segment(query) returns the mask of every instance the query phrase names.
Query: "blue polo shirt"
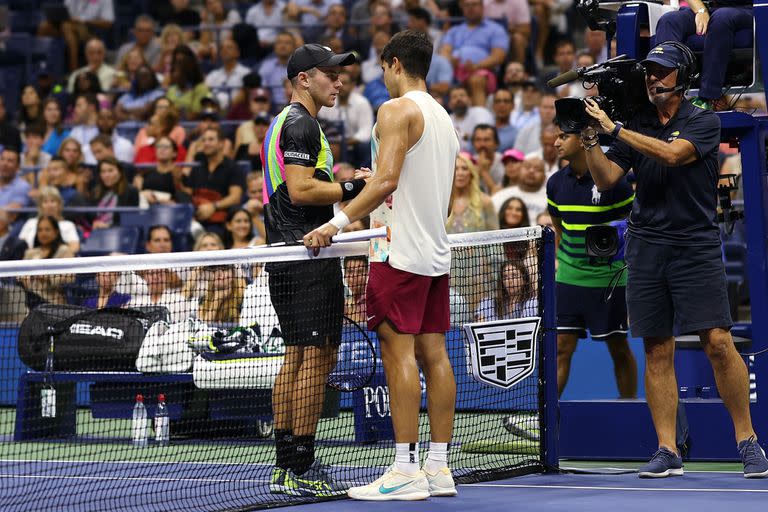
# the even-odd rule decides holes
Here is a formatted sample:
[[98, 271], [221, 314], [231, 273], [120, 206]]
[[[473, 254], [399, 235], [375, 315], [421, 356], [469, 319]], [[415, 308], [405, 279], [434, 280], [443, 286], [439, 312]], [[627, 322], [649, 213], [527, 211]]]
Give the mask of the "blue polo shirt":
[[451, 46], [453, 56], [457, 57], [461, 62], [468, 61], [477, 63], [488, 57], [494, 48], [500, 48], [507, 52], [509, 45], [509, 36], [503, 27], [496, 22], [485, 19], [476, 27], [469, 27], [466, 22], [451, 28], [441, 40], [441, 45], [446, 44]]
[[[558, 266], [556, 273], [556, 282], [585, 287], [605, 288], [609, 285], [616, 272], [624, 266], [624, 260], [619, 260], [608, 263], [592, 261], [586, 254], [585, 239], [585, 231], [589, 226], [607, 223], [624, 218], [631, 210], [634, 194], [630, 185], [624, 177], [611, 190], [599, 192], [589, 172], [578, 177], [569, 165], [552, 174], [546, 184], [547, 191], [548, 211], [553, 218], [559, 218], [562, 227], [561, 238], [557, 253]], [[623, 273], [619, 286], [626, 285], [626, 274]]]
[[684, 99], [677, 114], [665, 125], [660, 124], [655, 107], [650, 106], [625, 125], [631, 130], [667, 142], [680, 138], [689, 141], [695, 147], [697, 159], [690, 164], [674, 167], [668, 167], [638, 152], [620, 140], [615, 140], [606, 155], [626, 172], [633, 168], [637, 179], [636, 196], [628, 224], [628, 233], [649, 243], [683, 246], [711, 246], [720, 244], [719, 231], [717, 221], [717, 184], [719, 176], [718, 151], [720, 140], [720, 120], [714, 112], [695, 107]]

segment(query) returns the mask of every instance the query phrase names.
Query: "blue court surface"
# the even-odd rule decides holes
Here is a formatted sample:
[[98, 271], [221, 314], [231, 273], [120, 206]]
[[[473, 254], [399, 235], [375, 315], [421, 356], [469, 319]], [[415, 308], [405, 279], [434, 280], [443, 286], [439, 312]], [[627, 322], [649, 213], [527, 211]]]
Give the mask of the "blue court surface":
[[[253, 495], [265, 492], [270, 467], [263, 465], [193, 463], [2, 461], [0, 465], [0, 501], [3, 512], [62, 510], [133, 510], [140, 511], [165, 510], [169, 499], [177, 506], [190, 505], [184, 510], [249, 510], [257, 502]], [[363, 505], [366, 511], [393, 511], [398, 510], [495, 512], [513, 510], [538, 511], [600, 511], [621, 512], [636, 511], [755, 512], [768, 510], [768, 480], [747, 480], [738, 472], [689, 471], [682, 477], [642, 481], [634, 474], [561, 474], [531, 475], [504, 480], [459, 486], [459, 496], [452, 498], [435, 498], [421, 502], [358, 502], [343, 500], [287, 507], [280, 509], [306, 512], [358, 512]], [[153, 488], [150, 495], [141, 492], [142, 486]], [[83, 509], [83, 492], [88, 494], [87, 505]], [[46, 507], [46, 497], [57, 504]], [[367, 480], [373, 475], [359, 475]]]

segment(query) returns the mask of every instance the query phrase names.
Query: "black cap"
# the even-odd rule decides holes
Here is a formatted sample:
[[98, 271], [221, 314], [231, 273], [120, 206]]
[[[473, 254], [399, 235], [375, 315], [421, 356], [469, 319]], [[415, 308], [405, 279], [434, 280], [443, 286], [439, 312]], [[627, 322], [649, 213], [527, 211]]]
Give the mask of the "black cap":
[[287, 77], [291, 79], [298, 75], [299, 72], [306, 71], [316, 67], [348, 66], [358, 61], [355, 53], [350, 52], [335, 54], [329, 47], [317, 44], [305, 44], [294, 51], [288, 61], [287, 68]]

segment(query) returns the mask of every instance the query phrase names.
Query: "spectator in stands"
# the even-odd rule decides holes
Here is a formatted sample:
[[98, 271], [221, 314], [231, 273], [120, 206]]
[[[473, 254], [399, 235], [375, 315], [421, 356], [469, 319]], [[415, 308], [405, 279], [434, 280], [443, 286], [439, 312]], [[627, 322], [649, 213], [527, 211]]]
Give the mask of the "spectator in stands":
[[350, 74], [343, 70], [337, 75], [342, 84], [337, 99], [333, 107], [321, 109], [318, 114], [318, 118], [328, 121], [344, 122], [344, 141], [347, 147], [348, 156], [356, 165], [365, 166], [370, 166], [370, 142], [373, 125], [373, 110], [364, 96], [354, 91], [355, 85]]
[[560, 169], [560, 162], [557, 149], [555, 148], [554, 144], [557, 139], [557, 132], [554, 125], [548, 125], [542, 128], [540, 135], [540, 149], [525, 155], [525, 159], [534, 158], [538, 158], [542, 159], [545, 165], [545, 172], [547, 179]]
[[21, 148], [22, 142], [19, 130], [14, 123], [8, 120], [4, 97], [0, 95], [0, 146], [4, 147], [6, 146], [18, 148]]
[[368, 274], [368, 258], [365, 256], [348, 256], [343, 259], [344, 281], [349, 292], [345, 301], [344, 308], [344, 315], [355, 322], [364, 325], [366, 320], [366, 286]]
[[363, 82], [367, 84], [383, 76], [382, 65], [380, 57], [383, 49], [391, 39], [391, 33], [384, 31], [380, 31], [374, 33], [371, 39], [371, 43], [368, 58], [361, 63], [361, 74]]
[[449, 94], [448, 108], [451, 113], [451, 118], [461, 140], [462, 149], [468, 150], [471, 146], [470, 137], [477, 125], [482, 124], [493, 125], [494, 121], [492, 114], [485, 107], [479, 106], [470, 106], [470, 98], [467, 90], [465, 86], [460, 85], [451, 88]]
[[134, 178], [133, 184], [149, 204], [172, 204], [176, 202], [185, 202], [181, 196], [180, 191], [182, 175], [182, 168], [177, 165], [178, 148], [175, 142], [167, 136], [159, 136], [153, 144], [156, 157], [155, 167], [138, 173]]
[[475, 314], [475, 321], [486, 322], [504, 319], [534, 316], [538, 315], [538, 303], [530, 274], [523, 261], [505, 261], [502, 265], [499, 273], [494, 295], [486, 298], [481, 302]]
[[359, 43], [351, 28], [347, 23], [347, 9], [343, 3], [331, 3], [327, 8], [327, 12], [323, 19], [323, 26], [319, 27], [308, 27], [303, 30], [305, 40], [310, 41], [317, 41], [332, 37], [341, 41], [342, 50], [349, 50], [356, 49], [361, 52], [365, 50]]
[[370, 17], [367, 31], [362, 31], [359, 39], [361, 47], [368, 47], [376, 34], [381, 32], [393, 35], [401, 30], [394, 19], [391, 7], [390, 2], [383, 0], [377, 0], [370, 4]]
[[145, 251], [150, 254], [169, 253], [173, 251], [173, 240], [171, 231], [167, 226], [158, 224], [150, 227], [147, 233], [147, 236], [145, 244]]
[[146, 286], [137, 286], [138, 293], [132, 294], [126, 307], [162, 306], [168, 309], [170, 323], [180, 322], [193, 317], [194, 308], [184, 296], [178, 291], [179, 287], [173, 285], [179, 279], [175, 272], [169, 269], [154, 269], [137, 272], [138, 276], [143, 280]]
[[494, 126], [487, 124], [478, 124], [473, 131], [472, 136], [472, 150], [477, 163], [477, 168], [480, 180], [479, 186], [490, 193], [502, 180], [504, 175], [504, 166], [502, 162], [502, 155], [498, 150], [499, 141], [497, 132]]
[[300, 24], [303, 27], [317, 27], [321, 25], [323, 20], [327, 15], [330, 6], [341, 2], [339, 0], [295, 0], [288, 3], [286, 7], [286, 21]]
[[551, 93], [546, 93], [540, 97], [538, 107], [534, 109], [536, 113], [528, 123], [521, 127], [515, 142], [514, 148], [522, 152], [527, 155], [541, 149], [541, 134], [543, 127], [552, 126], [555, 115], [555, 103], [557, 96]]
[[[111, 98], [103, 91], [97, 76], [92, 71], [85, 71], [78, 75], [74, 85], [74, 90], [71, 96], [73, 98], [83, 94], [94, 94], [97, 100], [99, 108], [112, 109]], [[73, 122], [74, 116], [73, 110], [68, 117], [67, 121]]]
[[98, 129], [96, 122], [99, 109], [98, 102], [96, 96], [92, 94], [82, 94], [76, 97], [73, 114], [74, 124], [70, 132], [69, 137], [77, 141], [82, 148], [88, 145], [93, 138], [98, 134]]
[[113, 83], [116, 70], [110, 65], [105, 63], [106, 47], [100, 39], [94, 38], [89, 40], [85, 48], [86, 64], [87, 65], [71, 73], [68, 83], [67, 89], [70, 93], [74, 91], [74, 87], [75, 81], [80, 73], [90, 71], [97, 75], [102, 90], [106, 91], [110, 89]]
[[469, 154], [461, 152], [456, 160], [452, 193], [453, 203], [452, 210], [446, 222], [446, 229], [448, 233], [465, 233], [498, 229], [495, 210], [489, 196], [480, 190], [480, 177], [478, 171]]
[[136, 70], [136, 75], [131, 84], [129, 91], [118, 99], [115, 109], [115, 114], [120, 121], [141, 121], [146, 120], [150, 116], [154, 101], [164, 96], [165, 92], [161, 89], [156, 75], [148, 65], [143, 65]]
[[535, 53], [536, 68], [541, 70], [545, 63], [545, 49], [551, 36], [553, 27], [556, 34], [567, 34], [567, 21], [565, 17], [565, 11], [571, 7], [573, 0], [535, 0], [532, 2], [534, 15], [537, 19], [538, 35], [536, 42]]
[[584, 34], [584, 39], [586, 47], [585, 50], [592, 56], [594, 63], [601, 63], [608, 59], [608, 50], [606, 42], [606, 32], [599, 30], [593, 30], [587, 27]]
[[[155, 163], [157, 160], [156, 149], [154, 143], [162, 137], [170, 137], [176, 144], [177, 149], [176, 162], [182, 162], [186, 161], [187, 152], [182, 144], [178, 142], [174, 136], [174, 131], [178, 122], [178, 116], [177, 111], [174, 106], [173, 108], [160, 108], [150, 119], [143, 134], [143, 140], [146, 144], [137, 151], [133, 162], [137, 164], [148, 163]], [[142, 131], [137, 136], [137, 142], [133, 145], [137, 146], [139, 137], [142, 136]]]
[[[42, 150], [44, 131], [43, 125], [38, 124], [33, 124], [26, 127], [24, 132], [25, 136], [25, 150], [22, 155], [21, 168], [33, 168], [40, 169], [46, 167], [50, 162], [52, 155]], [[31, 173], [27, 175], [34, 180], [35, 178], [35, 173]], [[34, 185], [34, 181], [30, 184]]]
[[22, 88], [21, 101], [21, 108], [19, 108], [17, 125], [19, 130], [23, 132], [28, 125], [37, 124], [43, 121], [42, 103], [37, 89], [31, 85], [26, 85]]
[[[270, 48], [277, 45], [278, 35], [278, 27], [283, 25], [283, 15], [286, 8], [286, 3], [281, 0], [262, 0], [250, 8], [246, 14], [245, 22], [257, 28], [260, 44], [265, 48]], [[292, 39], [292, 45], [296, 42]]]
[[[100, 209], [122, 207], [139, 207], [139, 193], [136, 188], [128, 184], [121, 165], [116, 159], [109, 158], [99, 162], [97, 169], [97, 183], [93, 196], [93, 205]], [[93, 229], [107, 228], [119, 225], [119, 213], [100, 211], [96, 216], [92, 224]]]
[[267, 112], [256, 112], [253, 119], [242, 124], [237, 129], [234, 148], [235, 152], [234, 160], [239, 161], [250, 161], [252, 170], [261, 170], [263, 167], [260, 154], [263, 141], [272, 118]]
[[539, 83], [541, 88], [549, 92], [555, 92], [560, 97], [570, 96], [571, 87], [575, 83], [565, 84], [552, 91], [546, 84], [549, 80], [559, 75], [567, 72], [573, 69], [575, 64], [576, 48], [572, 40], [568, 39], [564, 39], [556, 42], [554, 53], [554, 61], [557, 68], [548, 73], [540, 75]]
[[531, 226], [528, 214], [528, 210], [522, 199], [513, 196], [505, 200], [500, 207], [498, 214], [499, 229], [510, 229]]
[[546, 190], [544, 186], [546, 179], [544, 161], [538, 158], [531, 158], [523, 161], [520, 170], [520, 177], [517, 185], [505, 188], [497, 192], [491, 197], [498, 212], [502, 203], [510, 197], [515, 196], [520, 197], [524, 202], [528, 210], [528, 218], [534, 218], [541, 212], [547, 210]]
[[523, 84], [528, 81], [528, 76], [522, 63], [512, 61], [507, 64], [502, 79], [502, 83], [503, 87], [509, 90], [513, 94], [514, 98], [515, 111], [522, 110], [522, 94]]
[[52, 157], [51, 161], [46, 168], [38, 174], [38, 185], [41, 189], [47, 186], [55, 187], [58, 191], [64, 205], [68, 205], [72, 203], [79, 204], [84, 202], [78, 193], [76, 188], [77, 180], [77, 174], [68, 172], [68, 168], [64, 159], [57, 155]]
[[97, 287], [96, 294], [90, 296], [83, 299], [81, 305], [90, 309], [100, 309], [108, 307], [120, 308], [128, 305], [132, 298], [132, 294], [123, 292], [128, 287], [119, 285], [124, 279], [125, 272], [97, 272], [95, 278]]
[[222, 67], [212, 71], [206, 76], [205, 81], [206, 85], [212, 90], [219, 88], [227, 88], [227, 90], [217, 92], [216, 95], [219, 105], [224, 109], [228, 109], [230, 104], [230, 94], [243, 85], [243, 78], [252, 71], [238, 62], [240, 55], [240, 51], [236, 42], [233, 39], [229, 38], [221, 41], [219, 56], [222, 63]]
[[245, 279], [237, 267], [229, 265], [202, 267], [198, 275], [204, 290], [198, 301], [197, 316], [200, 320], [211, 323], [233, 323], [238, 321], [243, 300], [246, 284]]
[[238, 249], [260, 244], [265, 242], [263, 239], [258, 239], [254, 235], [254, 224], [250, 213], [245, 208], [230, 208], [227, 214], [225, 226], [226, 230], [224, 233], [223, 241], [226, 249]]
[[428, 34], [433, 44], [435, 50], [426, 79], [429, 92], [442, 103], [444, 97], [448, 92], [453, 82], [453, 68], [450, 61], [438, 53], [437, 51], [442, 33], [438, 30], [432, 28], [432, 17], [429, 11], [422, 7], [415, 7], [407, 10], [408, 15], [407, 28]]
[[143, 66], [147, 66], [148, 64], [142, 52], [139, 48], [131, 48], [118, 63], [111, 88], [123, 91], [128, 90], [135, 79], [137, 71]]
[[[284, 106], [290, 97], [286, 97], [283, 87], [283, 82], [287, 74], [287, 62], [296, 47], [296, 43], [295, 36], [289, 32], [281, 32], [275, 38], [273, 54], [263, 60], [258, 70], [261, 77], [262, 85], [270, 90], [274, 105]], [[257, 4], [248, 13], [257, 8], [261, 4]]]
[[525, 157], [522, 152], [514, 149], [507, 149], [502, 155], [502, 162], [504, 166], [504, 176], [499, 186], [488, 192], [493, 194], [502, 188], [511, 187], [509, 186], [517, 185], [519, 180], [520, 168]]
[[240, 205], [243, 192], [245, 186], [242, 174], [235, 163], [224, 154], [224, 137], [219, 129], [209, 128], [202, 135], [202, 151], [196, 160], [199, 165], [192, 168], [185, 180], [185, 192], [191, 196], [196, 207], [195, 216], [200, 223], [208, 230], [214, 230], [219, 233], [223, 233], [227, 209]]
[[171, 75], [171, 67], [173, 58], [173, 54], [177, 47], [183, 43], [184, 39], [184, 33], [179, 25], [170, 24], [163, 27], [160, 37], [160, 55], [154, 67], [155, 70], [163, 76], [163, 85], [166, 86], [170, 83]]
[[217, 42], [231, 39], [232, 35], [231, 27], [242, 22], [240, 14], [236, 8], [225, 8], [223, 0], [205, 0], [203, 8], [201, 12], [201, 20], [202, 24], [215, 27], [220, 30], [205, 30], [201, 32], [200, 39], [200, 47], [207, 50], [211, 55], [215, 56]]
[[41, 188], [37, 197], [37, 202], [38, 212], [37, 216], [29, 219], [24, 223], [19, 234], [19, 238], [25, 241], [29, 247], [33, 247], [39, 220], [44, 217], [51, 217], [57, 220], [61, 235], [63, 240], [71, 250], [73, 254], [78, 254], [80, 247], [80, 238], [76, 227], [74, 223], [64, 219], [62, 211], [63, 209], [63, 201], [58, 189], [53, 186], [46, 186]]
[[[541, 91], [538, 89], [533, 81], [526, 81], [521, 86], [521, 100], [519, 104], [520, 108], [516, 108], [511, 115], [510, 123], [518, 129], [518, 137], [525, 126], [533, 121], [538, 119], [539, 115], [539, 105], [541, 101]], [[516, 145], [516, 149], [520, 149]], [[540, 128], [536, 133], [538, 134]]]
[[225, 248], [220, 236], [216, 233], [212, 232], [203, 232], [196, 240], [192, 251], [224, 250]]
[[474, 106], [485, 106], [487, 94], [496, 91], [496, 70], [504, 61], [509, 45], [509, 37], [501, 25], [484, 17], [483, 0], [462, 0], [461, 5], [465, 22], [450, 29], [441, 40], [440, 54], [450, 60], [455, 70], [456, 79], [466, 85]]
[[487, 19], [498, 20], [506, 22], [510, 38], [510, 45], [509, 56], [512, 61], [519, 63], [525, 63], [525, 53], [530, 41], [531, 31], [531, 15], [528, 1], [524, 0], [484, 0], [484, 14]]
[[13, 235], [9, 231], [10, 222], [9, 215], [4, 210], [0, 209], [0, 261], [20, 260], [24, 258], [25, 252], [29, 246], [27, 243]]
[[63, 126], [63, 119], [61, 107], [58, 101], [53, 98], [47, 98], [43, 103], [43, 116], [45, 127], [44, 142], [41, 149], [50, 154], [57, 154], [61, 142], [69, 136], [70, 131]]
[[116, 156], [112, 144], [112, 139], [107, 135], [100, 134], [93, 138], [88, 146], [89, 150], [90, 158], [93, 162], [86, 165], [93, 165], [99, 161], [109, 157], [116, 158]]
[[[261, 76], [256, 72], [251, 71], [243, 77], [243, 85], [240, 90], [233, 92], [231, 99], [231, 106], [226, 116], [226, 120], [249, 120], [253, 115], [251, 108], [251, 102], [254, 97], [252, 92], [256, 89], [261, 89], [266, 91], [266, 89], [261, 88]], [[265, 111], [269, 112], [271, 107], [269, 100], [269, 93], [267, 90], [266, 98], [267, 99]]]
[[[202, 151], [202, 136], [206, 130], [212, 128], [218, 130], [220, 129], [218, 109], [212, 101], [211, 104], [207, 105], [200, 113], [200, 119], [198, 123], [189, 135], [190, 143], [186, 155], [186, 162], [194, 162], [197, 157]], [[232, 142], [228, 138], [224, 137], [223, 141], [224, 155], [227, 156], [234, 154]]]
[[499, 140], [499, 151], [503, 152], [513, 147], [518, 133], [518, 128], [510, 123], [510, 118], [511, 114], [514, 109], [514, 97], [512, 92], [508, 89], [504, 88], [500, 88], [493, 94], [493, 104], [492, 108], [495, 119], [495, 126]]
[[552, 219], [548, 212], [541, 212], [536, 218], [535, 224], [538, 225], [553, 228], [553, 224]]
[[[101, 109], [97, 115], [96, 124], [98, 131], [98, 135], [103, 135], [109, 138], [114, 155], [118, 161], [130, 163], [134, 161], [134, 146], [129, 140], [119, 135], [115, 130], [117, 123], [117, 119], [114, 111], [109, 109]], [[95, 165], [97, 161], [89, 145], [84, 146], [84, 160], [87, 165]]]
[[0, 154], [0, 208], [18, 208], [27, 206], [29, 203], [29, 194], [31, 187], [29, 183], [18, 175], [20, 164], [20, 155], [18, 150], [12, 147], [8, 146], [3, 148]]
[[[26, 250], [23, 259], [28, 260], [59, 258], [70, 258], [76, 256], [63, 240], [57, 219], [51, 216], [44, 216], [39, 218], [37, 225], [37, 230], [34, 240], [34, 246]], [[64, 285], [73, 282], [76, 277], [72, 274], [51, 273], [46, 275], [20, 277], [20, 281], [27, 294], [27, 306], [31, 309], [43, 303], [66, 304], [63, 288]]]
[[734, 37], [736, 32], [743, 29], [751, 29], [754, 23], [752, 0], [736, 0], [715, 2], [711, 12], [701, 0], [690, 0], [687, 7], [682, 7], [677, 11], [668, 12], [661, 16], [656, 27], [656, 42], [675, 41], [685, 43], [687, 38], [695, 34], [704, 35], [703, 56], [701, 60], [701, 84], [698, 97], [691, 101], [694, 105], [704, 109], [725, 110], [729, 107], [723, 92], [730, 53], [734, 46]]
[[[266, 232], [264, 224], [263, 183], [263, 172], [249, 172], [246, 178], [246, 201], [243, 206], [251, 215], [253, 221], [257, 236], [263, 240], [266, 240]], [[342, 181], [337, 176], [336, 181]]]
[[[156, 128], [165, 127], [170, 128], [169, 136], [176, 142], [177, 146], [183, 146], [186, 139], [186, 131], [182, 126], [178, 124], [179, 117], [178, 110], [172, 102], [166, 96], [162, 96], [153, 101], [149, 119], [151, 123], [152, 116], [159, 114], [161, 115], [156, 121]], [[147, 127], [142, 127], [137, 134], [134, 144], [134, 148], [141, 148], [146, 145], [151, 143], [150, 137], [153, 139], [159, 135], [148, 135], [147, 131]], [[165, 118], [164, 113], [169, 110], [173, 116], [172, 118]]]
[[118, 50], [116, 58], [116, 62], [122, 62], [127, 53], [133, 49], [137, 49], [142, 52], [144, 59], [149, 65], [154, 67], [158, 63], [161, 52], [161, 48], [160, 44], [155, 36], [156, 30], [156, 23], [151, 17], [145, 14], [142, 14], [136, 17], [132, 31], [134, 40], [122, 44]]
[[174, 50], [171, 67], [170, 86], [166, 95], [177, 107], [182, 119], [196, 119], [202, 108], [201, 100], [211, 95], [210, 89], [204, 82], [204, 78], [197, 57], [187, 45], [180, 45]]
[[[65, 0], [64, 4], [68, 11], [68, 20], [44, 20], [38, 28], [38, 35], [50, 37], [63, 37], [67, 48], [68, 63], [70, 71], [78, 70], [79, 65], [79, 58], [80, 44], [86, 41], [92, 41], [94, 36], [93, 29], [106, 32], [111, 29], [115, 19], [113, 0]], [[86, 60], [88, 58], [86, 48]]]

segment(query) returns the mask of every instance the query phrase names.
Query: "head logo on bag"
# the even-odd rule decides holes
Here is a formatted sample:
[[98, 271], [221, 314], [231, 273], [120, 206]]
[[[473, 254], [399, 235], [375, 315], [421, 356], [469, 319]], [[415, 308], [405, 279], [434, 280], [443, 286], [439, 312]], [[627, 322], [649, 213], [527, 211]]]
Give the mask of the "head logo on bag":
[[124, 330], [112, 327], [105, 327], [98, 325], [93, 325], [86, 322], [78, 322], [71, 325], [69, 330], [71, 334], [76, 334], [107, 337], [119, 340], [124, 337]]

